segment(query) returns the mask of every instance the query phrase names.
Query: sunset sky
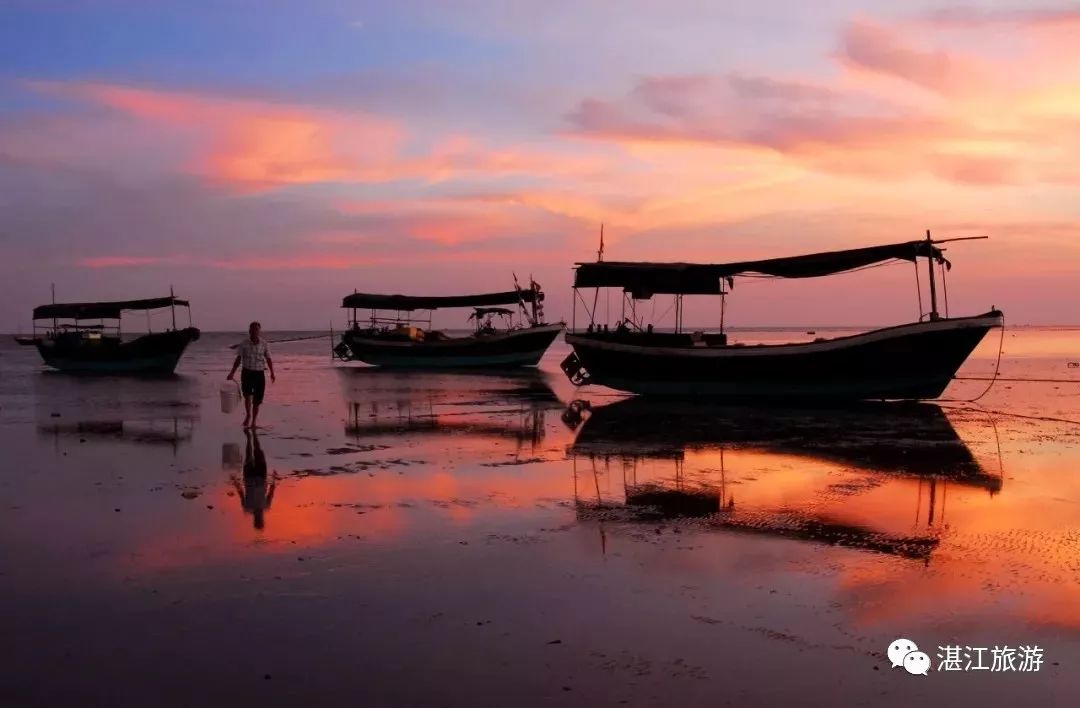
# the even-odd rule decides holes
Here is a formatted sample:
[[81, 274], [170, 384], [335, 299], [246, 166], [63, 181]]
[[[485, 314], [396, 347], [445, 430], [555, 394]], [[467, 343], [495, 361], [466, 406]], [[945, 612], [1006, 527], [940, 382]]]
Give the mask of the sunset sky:
[[[532, 274], [548, 291], [548, 319], [570, 318], [571, 264], [594, 258], [602, 222], [608, 260], [720, 261], [775, 256], [919, 238], [928, 227], [939, 237], [989, 235], [991, 240], [950, 247], [952, 315], [1002, 308], [1012, 323], [1080, 323], [1080, 5], [997, 2], [963, 5], [901, 0], [737, 3], [681, 0], [486, 0], [147, 2], [136, 0], [5, 0], [0, 7], [0, 331], [26, 330], [32, 306], [47, 302], [53, 281], [60, 301], [164, 295], [170, 284], [192, 301], [197, 326], [233, 330], [258, 317], [270, 329], [317, 329], [341, 322], [340, 298], [353, 291], [443, 294], [505, 289]], [[730, 303], [732, 324], [886, 324], [917, 317], [911, 265], [819, 281], [738, 285]], [[687, 319], [712, 322], [711, 303], [694, 303]], [[445, 325], [464, 324], [462, 313], [444, 316]]]

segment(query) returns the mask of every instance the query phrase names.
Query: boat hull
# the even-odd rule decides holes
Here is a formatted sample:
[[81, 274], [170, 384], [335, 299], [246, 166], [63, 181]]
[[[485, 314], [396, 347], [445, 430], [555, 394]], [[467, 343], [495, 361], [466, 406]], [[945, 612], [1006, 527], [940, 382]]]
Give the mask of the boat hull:
[[201, 332], [196, 328], [186, 328], [179, 330], [148, 334], [129, 341], [119, 341], [113, 337], [91, 340], [70, 338], [38, 339], [35, 344], [46, 365], [59, 371], [90, 374], [172, 374], [187, 345], [199, 338]]
[[433, 341], [406, 341], [371, 336], [362, 331], [349, 331], [342, 334], [341, 343], [348, 349], [345, 358], [383, 367], [426, 369], [466, 369], [529, 366], [536, 366], [547, 349], [563, 329], [563, 324], [540, 326], [483, 336], [473, 336]]
[[840, 338], [795, 344], [746, 346], [652, 346], [644, 334], [627, 335], [567, 333], [566, 340], [573, 348], [577, 361], [563, 363], [569, 376], [630, 393], [658, 396], [703, 397], [728, 400], [761, 399], [816, 399], [859, 400], [930, 399], [940, 397], [960, 366], [990, 330], [1003, 325], [1001, 312], [993, 311], [980, 316], [913, 323]]

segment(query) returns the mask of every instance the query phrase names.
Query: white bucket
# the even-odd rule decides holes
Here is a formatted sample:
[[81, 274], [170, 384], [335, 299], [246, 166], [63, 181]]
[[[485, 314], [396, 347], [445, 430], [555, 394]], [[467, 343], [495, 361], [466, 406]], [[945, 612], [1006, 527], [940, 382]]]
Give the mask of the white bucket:
[[221, 407], [222, 413], [229, 414], [236, 408], [241, 399], [241, 393], [239, 384], [234, 382], [227, 381], [222, 384], [219, 390]]

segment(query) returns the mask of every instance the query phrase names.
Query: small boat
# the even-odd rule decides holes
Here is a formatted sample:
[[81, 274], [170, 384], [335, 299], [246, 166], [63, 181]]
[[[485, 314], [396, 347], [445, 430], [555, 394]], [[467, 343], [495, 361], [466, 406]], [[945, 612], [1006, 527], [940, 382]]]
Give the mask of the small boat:
[[[544, 294], [535, 282], [528, 289], [517, 287], [511, 291], [476, 295], [429, 297], [356, 293], [343, 298], [343, 307], [352, 310], [349, 326], [334, 349], [335, 356], [345, 361], [358, 360], [375, 366], [432, 369], [487, 368], [537, 365], [544, 353], [564, 327], [564, 323], [544, 324], [542, 304]], [[447, 308], [473, 308], [470, 318], [474, 323], [474, 331], [468, 335], [455, 337], [431, 328], [432, 311]], [[370, 310], [370, 317], [361, 323], [356, 313], [361, 309]], [[517, 305], [520, 316], [518, 323], [513, 320], [514, 311], [504, 305]], [[427, 313], [426, 317], [413, 317], [417, 311]]]
[[[928, 232], [926, 239], [871, 247], [764, 260], [719, 264], [597, 262], [577, 264], [574, 288], [620, 288], [623, 292], [624, 320], [613, 330], [595, 325], [595, 307], [585, 331], [574, 327], [565, 336], [573, 351], [561, 366], [575, 385], [596, 384], [636, 394], [701, 397], [725, 400], [792, 399], [882, 400], [939, 398], [961, 365], [991, 329], [1003, 327], [1003, 314], [995, 309], [975, 316], [951, 317], [938, 314], [935, 269], [940, 266], [942, 279], [950, 264]], [[895, 261], [917, 262], [926, 257], [929, 267], [930, 312], [915, 322], [856, 334], [797, 343], [744, 345], [730, 342], [723, 328], [725, 298], [738, 277], [810, 278], [841, 273]], [[719, 332], [684, 331], [682, 317], [684, 295], [719, 295], [722, 301]], [[636, 301], [662, 294], [675, 295], [675, 332], [654, 331], [653, 325], [644, 326], [636, 316]]]
[[[108, 302], [74, 303], [56, 303], [36, 307], [33, 312], [34, 337], [15, 337], [19, 344], [36, 347], [47, 366], [64, 372], [127, 374], [171, 374], [188, 344], [199, 339], [200, 330], [190, 325], [190, 308], [188, 302], [171, 295], [161, 298]], [[123, 337], [121, 333], [122, 314], [126, 311], [150, 311], [170, 308], [172, 327], [159, 332], [149, 331], [143, 335], [132, 338]], [[189, 327], [177, 329], [175, 308], [188, 307]]]

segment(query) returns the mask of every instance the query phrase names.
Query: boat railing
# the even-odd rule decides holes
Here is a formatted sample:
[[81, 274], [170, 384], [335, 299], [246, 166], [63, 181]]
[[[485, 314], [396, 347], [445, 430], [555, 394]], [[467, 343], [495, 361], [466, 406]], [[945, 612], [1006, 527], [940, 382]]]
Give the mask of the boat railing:
[[80, 336], [87, 338], [120, 337], [120, 324], [118, 320], [115, 325], [108, 325], [103, 322], [91, 324], [86, 324], [75, 321], [70, 323], [63, 323], [59, 322], [46, 324], [33, 323], [33, 334], [34, 338], [54, 339], [64, 336]]

